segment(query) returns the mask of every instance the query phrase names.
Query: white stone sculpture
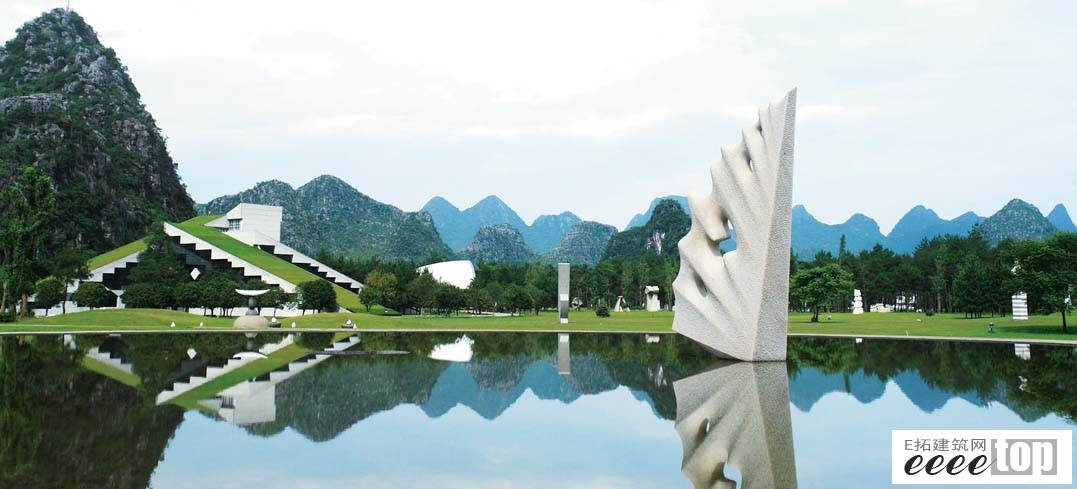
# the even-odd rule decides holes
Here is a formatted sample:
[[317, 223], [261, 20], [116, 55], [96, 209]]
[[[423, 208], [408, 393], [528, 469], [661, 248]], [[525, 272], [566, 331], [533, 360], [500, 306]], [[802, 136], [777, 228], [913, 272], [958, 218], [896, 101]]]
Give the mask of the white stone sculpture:
[[625, 311], [622, 305], [623, 301], [623, 296], [618, 296], [617, 299], [614, 310], [614, 312], [625, 312]]
[[854, 293], [853, 306], [852, 314], [859, 315], [864, 313], [862, 297], [860, 289], [854, 289]]
[[[711, 167], [713, 190], [709, 195], [688, 197], [692, 223], [690, 231], [679, 243], [681, 267], [673, 286], [676, 299], [674, 330], [700, 343], [720, 356], [749, 361], [785, 361], [790, 251], [794, 133], [796, 92], [795, 88], [781, 100], [760, 108], [758, 122], [744, 129], [741, 144], [722, 146], [722, 160]], [[723, 254], [718, 244], [730, 237], [730, 224], [736, 232], [737, 249]]]
[[[797, 483], [791, 424], [788, 379], [785, 363], [758, 363], [726, 362], [716, 368], [673, 383], [677, 409], [675, 428], [683, 444], [682, 471], [695, 488], [795, 488]], [[741, 485], [737, 485], [727, 476], [726, 464], [741, 473]]]
[[646, 304], [646, 310], [649, 312], [658, 312], [661, 308], [661, 304], [659, 296], [659, 287], [655, 286], [645, 286]]

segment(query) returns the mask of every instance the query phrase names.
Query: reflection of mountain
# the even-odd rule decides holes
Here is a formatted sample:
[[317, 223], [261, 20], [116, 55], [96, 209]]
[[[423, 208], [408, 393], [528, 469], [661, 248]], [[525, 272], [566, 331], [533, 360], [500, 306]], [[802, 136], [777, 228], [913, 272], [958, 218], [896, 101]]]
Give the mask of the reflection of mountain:
[[560, 376], [553, 361], [519, 357], [487, 361], [472, 362], [466, 366], [455, 364], [449, 367], [441, 376], [431, 392], [428, 402], [422, 405], [422, 410], [432, 417], [439, 417], [458, 405], [466, 406], [487, 419], [494, 419], [508, 409], [527, 389], [540, 399], [561, 401], [569, 404], [585, 394], [594, 394], [614, 389], [618, 386], [610, 378], [609, 373], [596, 356], [572, 357], [571, 364], [572, 377], [568, 378]]
[[871, 340], [859, 345], [848, 339], [798, 339], [789, 342], [791, 402], [801, 411], [808, 412], [820, 398], [831, 392], [846, 392], [865, 404], [881, 397], [887, 383], [892, 381], [907, 399], [924, 412], [934, 412], [953, 399], [962, 399], [976, 406], [984, 407], [993, 402], [1003, 405], [1026, 421], [1033, 421], [1053, 412], [1071, 420], [1077, 417], [1077, 406], [1073, 403], [1075, 383], [1059, 377], [1077, 367], [1077, 357], [1064, 347], [1032, 346], [1032, 360], [1024, 360], [1016, 356], [1012, 345], [950, 342], [930, 342]]
[[157, 408], [145, 402], [139, 392], [113, 380], [81, 368], [78, 354], [62, 345], [59, 337], [37, 337], [34, 341], [22, 343], [14, 337], [0, 338], [0, 425], [0, 488], [95, 488], [102, 487], [139, 489], [148, 487], [152, 473], [163, 456], [166, 445], [183, 419], [183, 410], [175, 406]]
[[[420, 404], [425, 403], [435, 382], [449, 364], [410, 355], [402, 358], [366, 358], [346, 357], [336, 358], [303, 373], [276, 387], [276, 421], [270, 425], [288, 426], [314, 441], [323, 441], [331, 439], [359, 421], [403, 403]], [[276, 431], [267, 426], [258, 426], [251, 431]]]
[[789, 385], [791, 402], [795, 407], [803, 412], [807, 412], [825, 395], [832, 392], [840, 392], [849, 393], [860, 402], [866, 404], [879, 399], [885, 390], [885, 384], [877, 378], [867, 376], [859, 371], [850, 373], [834, 374], [826, 374], [814, 368], [804, 368], [790, 377]]

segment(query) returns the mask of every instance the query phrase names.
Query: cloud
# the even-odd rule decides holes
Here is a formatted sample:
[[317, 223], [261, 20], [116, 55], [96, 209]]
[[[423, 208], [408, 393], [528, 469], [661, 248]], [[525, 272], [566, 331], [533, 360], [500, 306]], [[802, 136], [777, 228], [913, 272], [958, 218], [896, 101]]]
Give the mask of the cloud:
[[[264, 1], [153, 3], [121, 0], [74, 4], [126, 64], [146, 104], [169, 139], [169, 147], [193, 196], [201, 202], [271, 177], [297, 184], [329, 172], [398, 207], [416, 209], [435, 193], [463, 203], [497, 192], [526, 218], [568, 210], [619, 226], [656, 195], [687, 193], [684, 175], [705, 175], [721, 144], [737, 142], [740, 128], [755, 120], [756, 108], [799, 86], [795, 199], [831, 223], [859, 211], [877, 218], [885, 230], [907, 209], [922, 202], [947, 216], [970, 210], [989, 215], [1013, 197], [1023, 197], [1046, 209], [1061, 201], [1072, 208], [1071, 116], [1077, 109], [1070, 85], [1077, 76], [1077, 62], [1065, 48], [1077, 44], [1077, 33], [1065, 20], [1077, 17], [1077, 2], [1039, 1], [1034, 9], [1013, 0], [858, 2], [845, 0], [763, 1], [735, 0], [618, 0], [522, 2], [501, 0], [304, 2]], [[19, 24], [56, 5], [55, 1], [13, 0], [0, 4], [0, 35], [11, 38]], [[408, 184], [371, 186], [374, 175], [381, 181]]]

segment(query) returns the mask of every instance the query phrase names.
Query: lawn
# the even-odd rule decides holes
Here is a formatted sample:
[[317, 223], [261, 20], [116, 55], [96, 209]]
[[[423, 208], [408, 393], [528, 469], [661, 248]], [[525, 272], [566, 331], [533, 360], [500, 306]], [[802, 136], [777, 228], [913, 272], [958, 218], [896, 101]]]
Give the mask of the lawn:
[[91, 271], [115, 261], [145, 249], [146, 245], [145, 240], [140, 240], [132, 242], [110, 251], [92, 258], [87, 263], [87, 269]]
[[[674, 313], [666, 311], [653, 313], [644, 312], [614, 313], [608, 318], [599, 318], [590, 310], [571, 312], [569, 325], [560, 325], [555, 312], [510, 317], [424, 316], [393, 316], [350, 312], [282, 318], [286, 331], [293, 320], [299, 329], [340, 329], [340, 325], [349, 319], [358, 324], [360, 330], [519, 331], [555, 331], [670, 332]], [[1018, 323], [1008, 317], [965, 319], [959, 314], [941, 314], [930, 317], [917, 313], [871, 313], [862, 315], [836, 314], [828, 321], [824, 315], [820, 323], [810, 323], [810, 314], [794, 313], [789, 316], [789, 333], [919, 336], [1060, 340], [1077, 340], [1077, 334], [1062, 335], [1059, 315], [1031, 317], [1029, 321]], [[40, 332], [53, 331], [165, 331], [198, 329], [199, 322], [205, 323], [204, 329], [231, 330], [232, 319], [205, 317], [177, 311], [127, 309], [123, 310], [99, 310], [30, 320], [0, 325], [0, 331]], [[986, 333], [988, 322], [995, 322], [995, 334]], [[173, 320], [177, 325], [175, 329], [168, 327]]]

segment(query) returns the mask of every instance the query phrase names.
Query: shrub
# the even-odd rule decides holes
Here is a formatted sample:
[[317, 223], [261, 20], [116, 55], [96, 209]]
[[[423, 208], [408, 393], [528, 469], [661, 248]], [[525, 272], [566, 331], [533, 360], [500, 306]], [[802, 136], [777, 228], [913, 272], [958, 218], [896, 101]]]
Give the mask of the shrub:
[[927, 317], [931, 317], [935, 315], [936, 314], [934, 310], [930, 309], [928, 309], [925, 313], [925, 314]]
[[323, 280], [315, 280], [299, 284], [299, 296], [300, 308], [305, 311], [309, 309], [320, 311], [337, 309], [336, 296], [331, 284]]
[[596, 316], [601, 317], [610, 317], [610, 311], [608, 306], [605, 300], [599, 300], [596, 306], [595, 310]]
[[50, 308], [65, 301], [66, 297], [66, 286], [59, 280], [50, 277], [41, 280], [37, 282], [36, 286], [35, 305], [46, 310], [46, 315]]
[[80, 282], [78, 289], [72, 294], [72, 301], [81, 307], [87, 307], [91, 309], [108, 306], [111, 293], [103, 284], [96, 282]]

